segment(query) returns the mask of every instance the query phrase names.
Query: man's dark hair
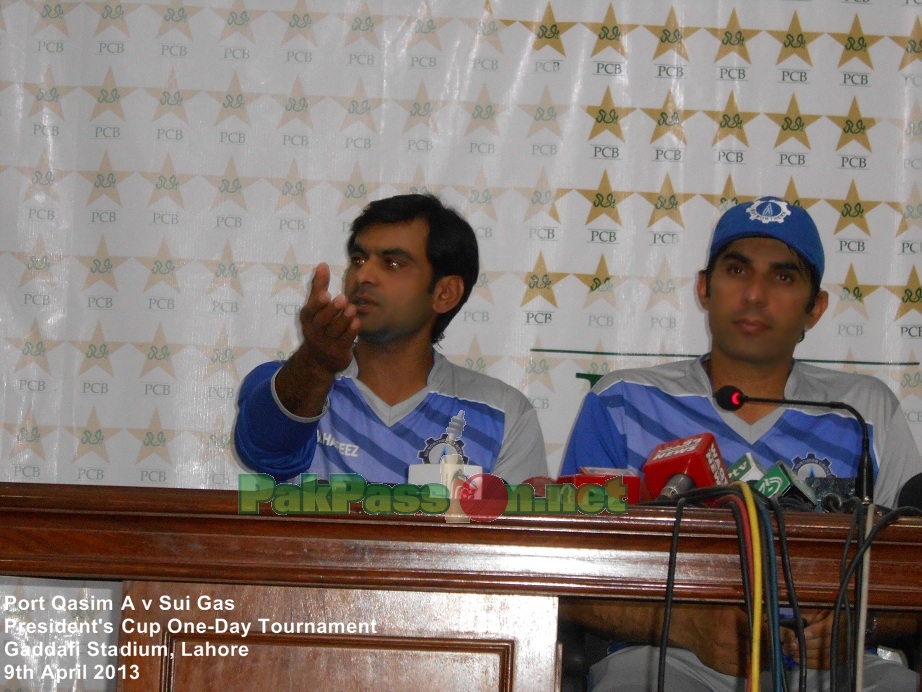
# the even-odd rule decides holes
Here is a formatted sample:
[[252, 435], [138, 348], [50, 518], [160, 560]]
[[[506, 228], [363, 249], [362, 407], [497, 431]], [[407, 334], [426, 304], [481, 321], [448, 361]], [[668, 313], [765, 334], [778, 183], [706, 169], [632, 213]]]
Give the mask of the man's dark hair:
[[[817, 298], [821, 289], [819, 275], [813, 267], [802, 255], [792, 248], [789, 248], [794, 255], [796, 255], [803, 268], [809, 273], [811, 289], [808, 301], [805, 310], [808, 313], [812, 311], [815, 306]], [[708, 263], [704, 271], [705, 277], [706, 296], [710, 296], [710, 289], [711, 279], [716, 267], [718, 261], [727, 251], [732, 244], [732, 240], [712, 257]]]
[[441, 340], [448, 325], [469, 297], [479, 277], [479, 258], [477, 240], [473, 228], [457, 211], [446, 206], [432, 194], [405, 194], [374, 201], [367, 205], [359, 216], [353, 221], [347, 243], [347, 252], [352, 254], [357, 236], [367, 227], [376, 224], [388, 224], [424, 219], [428, 227], [426, 246], [426, 256], [432, 267], [432, 279], [428, 290], [432, 293], [437, 282], [443, 277], [456, 275], [462, 277], [464, 290], [458, 305], [448, 312], [438, 316], [434, 323], [430, 339], [433, 344]]

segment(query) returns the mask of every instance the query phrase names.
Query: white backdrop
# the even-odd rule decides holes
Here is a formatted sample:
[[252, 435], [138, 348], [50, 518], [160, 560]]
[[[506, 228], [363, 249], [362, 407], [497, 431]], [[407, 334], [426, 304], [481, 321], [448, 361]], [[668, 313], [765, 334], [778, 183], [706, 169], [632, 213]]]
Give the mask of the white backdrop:
[[289, 354], [299, 340], [296, 318], [312, 268], [323, 259], [342, 272], [347, 225], [367, 201], [420, 188], [437, 193], [471, 219], [481, 242], [482, 280], [441, 346], [450, 359], [501, 378], [525, 391], [539, 411], [554, 473], [579, 403], [593, 374], [703, 353], [709, 341], [692, 286], [715, 221], [726, 205], [768, 194], [782, 195], [808, 208], [819, 225], [827, 257], [828, 312], [797, 354], [835, 368], [876, 374], [899, 396], [917, 440], [922, 440], [922, 290], [918, 270], [922, 247], [922, 0], [693, 0], [625, 2], [261, 0], [139, 3], [0, 1], [0, 476], [1, 480], [234, 489], [239, 468], [229, 445], [239, 381], [255, 364]]

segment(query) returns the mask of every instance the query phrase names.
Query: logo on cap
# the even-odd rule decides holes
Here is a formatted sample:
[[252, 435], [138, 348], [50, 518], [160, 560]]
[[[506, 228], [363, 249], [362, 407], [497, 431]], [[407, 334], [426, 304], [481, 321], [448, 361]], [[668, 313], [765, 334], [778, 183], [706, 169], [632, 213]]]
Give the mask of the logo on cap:
[[751, 221], [760, 221], [764, 224], [774, 222], [783, 223], [784, 219], [792, 214], [786, 201], [770, 199], [768, 200], [761, 199], [756, 201], [749, 207], [748, 211]]

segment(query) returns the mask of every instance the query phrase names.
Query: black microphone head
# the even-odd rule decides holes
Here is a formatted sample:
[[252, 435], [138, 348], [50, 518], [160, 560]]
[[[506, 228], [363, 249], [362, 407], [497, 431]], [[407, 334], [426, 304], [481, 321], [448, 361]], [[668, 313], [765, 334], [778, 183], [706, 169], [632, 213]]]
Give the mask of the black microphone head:
[[735, 411], [741, 408], [745, 404], [747, 399], [740, 389], [731, 385], [727, 385], [719, 389], [714, 395], [715, 400], [722, 409], [729, 411]]
[[916, 474], [904, 485], [899, 494], [897, 507], [913, 507], [922, 510], [922, 474]]

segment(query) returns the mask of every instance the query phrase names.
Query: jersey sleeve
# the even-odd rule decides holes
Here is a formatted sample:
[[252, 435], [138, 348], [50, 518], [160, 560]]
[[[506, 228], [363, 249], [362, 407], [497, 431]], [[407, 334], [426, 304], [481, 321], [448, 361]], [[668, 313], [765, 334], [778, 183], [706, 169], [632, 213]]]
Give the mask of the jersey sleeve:
[[235, 447], [243, 464], [254, 471], [270, 475], [278, 482], [288, 480], [309, 469], [316, 449], [316, 433], [319, 420], [300, 420], [284, 411], [273, 393], [273, 377], [283, 363], [272, 362], [259, 365], [243, 379], [238, 398], [238, 412], [234, 432]]
[[545, 476], [549, 474], [543, 435], [535, 409], [526, 402], [527, 407], [520, 411], [514, 416], [510, 416], [508, 410], [506, 419], [507, 423], [501, 448], [492, 472], [510, 484], [517, 484], [534, 477]]
[[917, 474], [922, 473], [922, 458], [906, 419], [905, 414], [895, 396], [890, 391], [886, 390], [888, 400], [886, 426], [879, 457], [878, 472], [874, 490], [874, 498], [875, 502], [888, 507], [896, 507], [899, 493], [907, 481]]
[[572, 430], [560, 473], [560, 475], [576, 474], [581, 466], [625, 468], [627, 464], [626, 446], [623, 434], [617, 427], [613, 414], [596, 391], [590, 391], [585, 398]]

